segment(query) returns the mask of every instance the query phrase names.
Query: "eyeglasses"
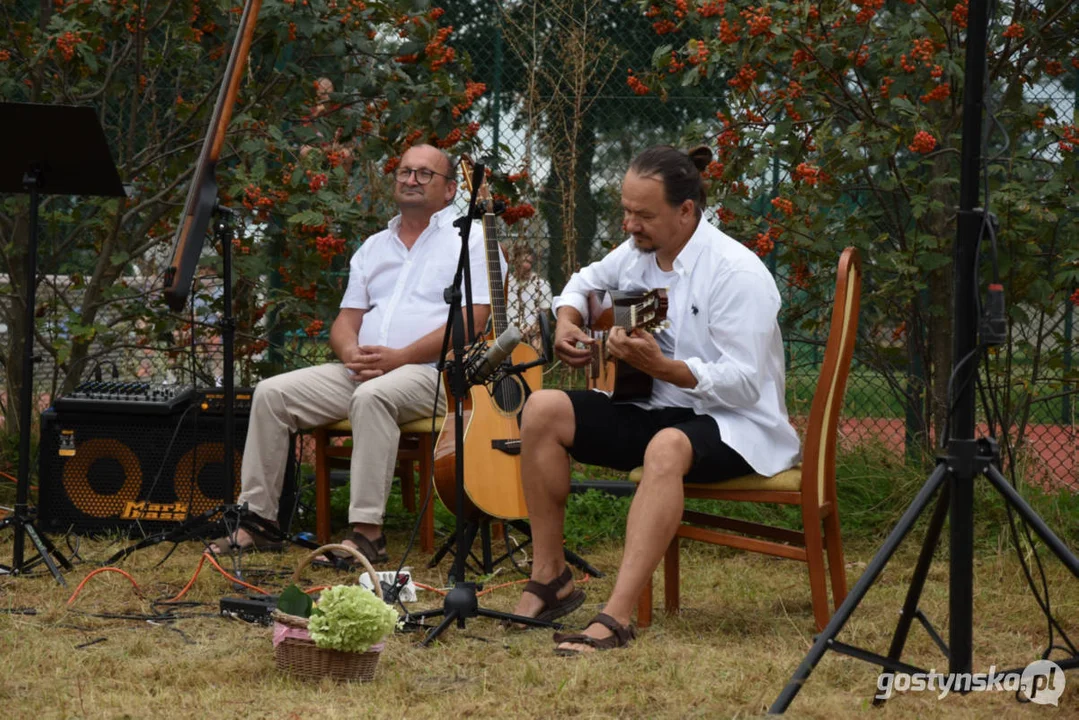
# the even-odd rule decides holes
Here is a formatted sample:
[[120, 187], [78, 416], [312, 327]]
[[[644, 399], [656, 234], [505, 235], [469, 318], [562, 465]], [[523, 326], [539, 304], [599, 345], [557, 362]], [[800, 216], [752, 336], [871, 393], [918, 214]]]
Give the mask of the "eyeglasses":
[[452, 177], [426, 168], [415, 168], [399, 167], [394, 174], [396, 181], [400, 183], [406, 183], [412, 174], [415, 174], [416, 182], [421, 185], [429, 184], [435, 175], [452, 180]]

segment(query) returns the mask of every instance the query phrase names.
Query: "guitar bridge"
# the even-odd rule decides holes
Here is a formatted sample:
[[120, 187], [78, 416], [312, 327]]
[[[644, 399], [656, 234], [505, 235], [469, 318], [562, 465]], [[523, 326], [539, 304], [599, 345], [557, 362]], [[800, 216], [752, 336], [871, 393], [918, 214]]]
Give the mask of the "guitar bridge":
[[496, 439], [491, 442], [492, 449], [497, 450], [506, 454], [515, 456], [520, 455], [520, 449], [521, 443], [520, 439]]

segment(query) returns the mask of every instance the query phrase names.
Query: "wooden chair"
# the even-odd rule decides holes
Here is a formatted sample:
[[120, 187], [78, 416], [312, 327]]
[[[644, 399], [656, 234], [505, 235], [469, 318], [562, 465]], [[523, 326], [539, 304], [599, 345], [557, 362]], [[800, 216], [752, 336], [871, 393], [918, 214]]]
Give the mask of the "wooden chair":
[[[838, 609], [847, 592], [836, 492], [835, 461], [838, 422], [854, 347], [860, 303], [861, 271], [858, 250], [847, 247], [840, 256], [830, 329], [825, 354], [807, 425], [802, 465], [770, 477], [750, 475], [712, 484], [685, 484], [685, 498], [801, 505], [803, 532], [684, 509], [682, 523], [664, 556], [665, 604], [667, 614], [677, 613], [679, 606], [679, 541], [684, 538], [807, 562], [816, 629], [823, 630], [830, 618], [825, 573], [825, 551], [831, 580], [834, 607]], [[639, 598], [638, 623], [643, 628], [652, 622], [652, 584], [651, 579]], [[631, 473], [631, 479], [640, 482], [640, 467]]]
[[[417, 464], [420, 478], [419, 505], [423, 510], [420, 527], [420, 544], [423, 551], [429, 553], [434, 551], [434, 499], [429, 502], [432, 448], [434, 441], [431, 434], [432, 418], [425, 418], [400, 425], [401, 437], [397, 458], [397, 476], [401, 479], [402, 495], [406, 509], [414, 513], [417, 509], [417, 495], [414, 482], [413, 464]], [[331, 458], [350, 458], [352, 450], [351, 445], [334, 445], [332, 439], [338, 437], [351, 437], [352, 433], [350, 422], [346, 420], [318, 427], [313, 430], [315, 449], [315, 477], [316, 539], [321, 545], [330, 542], [331, 529], [330, 516], [330, 468]], [[435, 420], [434, 427], [436, 433], [441, 430], [443, 418], [438, 416]]]

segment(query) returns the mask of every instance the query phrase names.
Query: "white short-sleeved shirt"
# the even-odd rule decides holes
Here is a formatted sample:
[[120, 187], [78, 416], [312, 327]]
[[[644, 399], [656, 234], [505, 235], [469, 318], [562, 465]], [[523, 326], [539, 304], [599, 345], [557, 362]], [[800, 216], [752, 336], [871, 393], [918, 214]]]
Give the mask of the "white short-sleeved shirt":
[[650, 402], [641, 403], [644, 407], [685, 406], [715, 419], [723, 441], [740, 454], [760, 474], [770, 476], [794, 466], [800, 460], [800, 441], [789, 421], [785, 400], [785, 376], [783, 343], [777, 318], [782, 299], [770, 273], [754, 252], [702, 219], [692, 237], [674, 259], [673, 272], [678, 278], [659, 278], [654, 253], [641, 252], [631, 237], [605, 257], [574, 274], [553, 307], [573, 306], [586, 317], [588, 292], [607, 290], [648, 290], [659, 280], [669, 287], [668, 300], [669, 335], [659, 340], [665, 355], [684, 362], [697, 380], [695, 388], [681, 388], [656, 380]]
[[[449, 315], [443, 291], [452, 284], [460, 255], [461, 243], [458, 229], [453, 223], [457, 216], [456, 210], [450, 206], [432, 215], [428, 226], [409, 250], [398, 236], [401, 220], [400, 214], [393, 218], [385, 229], [366, 239], [350, 260], [349, 282], [339, 307], [366, 310], [358, 336], [358, 345], [379, 345], [396, 349], [406, 346], [444, 325]], [[480, 223], [473, 223], [469, 239], [470, 267], [473, 303], [479, 305], [491, 305], [483, 231]], [[500, 251], [500, 264], [504, 275], [506, 263]]]

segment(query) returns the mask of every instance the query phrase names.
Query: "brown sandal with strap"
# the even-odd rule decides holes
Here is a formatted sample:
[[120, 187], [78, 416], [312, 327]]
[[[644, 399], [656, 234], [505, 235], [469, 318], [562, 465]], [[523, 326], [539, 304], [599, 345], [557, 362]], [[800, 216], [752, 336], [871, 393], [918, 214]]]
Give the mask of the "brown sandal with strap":
[[[611, 631], [613, 635], [598, 639], [582, 633], [567, 633], [555, 632], [553, 638], [555, 643], [566, 643], [581, 644], [589, 646], [598, 651], [608, 650], [627, 646], [630, 642], [636, 638], [636, 631], [633, 625], [621, 625], [612, 617], [604, 613], [599, 613], [588, 623], [602, 625]], [[585, 654], [585, 651], [569, 648], [562, 648], [556, 647], [554, 651], [556, 655], [565, 656], [574, 656]]]
[[[558, 598], [557, 593], [573, 579], [572, 570], [567, 566], [561, 575], [547, 583], [541, 583], [530, 579], [522, 591], [537, 596], [543, 603], [543, 608], [534, 618], [538, 620], [548, 622], [566, 616], [584, 604], [585, 594], [583, 590], [576, 588], [564, 598]], [[527, 626], [519, 626], [509, 621], [504, 621], [503, 625], [507, 627], [519, 627], [524, 630]]]
[[[286, 546], [283, 542], [277, 541], [248, 528], [244, 528], [252, 542], [240, 546], [236, 541], [236, 533], [215, 539], [206, 544], [206, 548], [218, 555], [239, 550], [245, 552], [282, 552]], [[216, 552], [212, 548], [217, 548]]]
[[[374, 541], [353, 530], [349, 530], [345, 535], [342, 542], [348, 541], [354, 544], [359, 552], [373, 565], [386, 564], [389, 560], [384, 534]], [[351, 571], [363, 567], [353, 556], [341, 553], [330, 552], [331, 558], [321, 557], [314, 559], [311, 564], [317, 567], [329, 567]]]

